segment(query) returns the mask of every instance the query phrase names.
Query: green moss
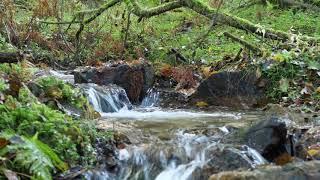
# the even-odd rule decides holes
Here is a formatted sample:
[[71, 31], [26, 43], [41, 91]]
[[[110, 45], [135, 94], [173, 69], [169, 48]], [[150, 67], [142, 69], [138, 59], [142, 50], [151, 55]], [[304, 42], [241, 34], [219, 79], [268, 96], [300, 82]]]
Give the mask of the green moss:
[[70, 103], [78, 108], [83, 108], [87, 107], [88, 103], [87, 99], [84, 97], [80, 90], [80, 89], [72, 87], [72, 86], [54, 77], [43, 77], [45, 78], [41, 78], [37, 81], [46, 93], [46, 96], [51, 98], [61, 100]]
[[[8, 85], [5, 79], [0, 78], [0, 92], [4, 101], [0, 105], [0, 137], [4, 137], [5, 133], [9, 133], [16, 137], [21, 137], [27, 141], [28, 137], [36, 135], [38, 140], [45, 144], [41, 147], [49, 146], [46, 152], [52, 151], [55, 154], [70, 167], [81, 164], [87, 166], [94, 165], [96, 158], [96, 153], [94, 147], [95, 140], [98, 138], [109, 139], [113, 135], [109, 132], [99, 132], [96, 128], [96, 121], [83, 119], [74, 119], [67, 115], [44, 104], [39, 102], [38, 98], [34, 96], [26, 86], [21, 87], [17, 96], [13, 96], [6, 94]], [[61, 91], [61, 98], [65, 99], [80, 107], [88, 102], [81, 94], [78, 89], [73, 88], [72, 86], [52, 77], [48, 77], [37, 80], [44, 90], [48, 91], [53, 87]], [[33, 175], [33, 171], [25, 167], [25, 162], [29, 163], [28, 167], [33, 167], [34, 163], [38, 163], [32, 157], [24, 156], [19, 153], [32, 153], [29, 148], [20, 148], [11, 152], [25, 158], [0, 165], [0, 169], [4, 168], [11, 169], [15, 171]], [[8, 73], [19, 70], [23, 75], [26, 69], [18, 65], [11, 66], [3, 65], [0, 69], [1, 74], [6, 78]], [[10, 146], [1, 144], [0, 149], [0, 160], [6, 158], [10, 155], [5, 150]], [[42, 171], [48, 173], [54, 173], [54, 168], [44, 165]], [[47, 174], [43, 174], [43, 177], [48, 177]]]

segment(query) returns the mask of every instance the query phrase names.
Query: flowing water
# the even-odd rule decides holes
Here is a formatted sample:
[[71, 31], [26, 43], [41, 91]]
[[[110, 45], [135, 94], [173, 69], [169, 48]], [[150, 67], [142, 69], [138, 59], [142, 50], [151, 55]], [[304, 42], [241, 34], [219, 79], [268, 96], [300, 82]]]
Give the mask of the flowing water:
[[[257, 112], [230, 112], [226, 111], [204, 112], [185, 110], [166, 109], [157, 107], [157, 103], [159, 98], [159, 93], [153, 89], [149, 90], [147, 96], [142, 102], [141, 106], [133, 107], [128, 99], [124, 90], [117, 86], [99, 86], [92, 84], [84, 84], [80, 86], [87, 95], [88, 99], [95, 109], [102, 114], [100, 125], [105, 128], [110, 128], [126, 135], [126, 136], [132, 144], [121, 147], [118, 152], [117, 157], [119, 161], [119, 167], [112, 171], [107, 171], [102, 168], [89, 171], [85, 174], [86, 179], [98, 179], [104, 180], [111, 179], [120, 180], [124, 179], [167, 180], [176, 180], [203, 179], [209, 176], [210, 168], [214, 167], [218, 168], [233, 168], [228, 166], [229, 162], [225, 162], [230, 158], [240, 163], [246, 168], [253, 168], [258, 165], [265, 164], [266, 160], [255, 150], [247, 146], [241, 145], [223, 144], [224, 137], [228, 136], [237, 127], [245, 126], [253, 121], [259, 119], [262, 115]], [[223, 162], [220, 165], [215, 162]]]

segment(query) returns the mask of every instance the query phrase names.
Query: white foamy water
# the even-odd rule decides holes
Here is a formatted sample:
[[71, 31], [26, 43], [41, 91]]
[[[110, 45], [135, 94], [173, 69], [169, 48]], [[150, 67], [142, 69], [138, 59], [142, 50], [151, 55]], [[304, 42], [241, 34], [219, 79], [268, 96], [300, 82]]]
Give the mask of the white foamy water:
[[123, 118], [131, 119], [135, 119], [139, 120], [150, 119], [154, 120], [157, 119], [183, 119], [204, 118], [220, 118], [218, 117], [227, 118], [232, 118], [236, 120], [240, 119], [242, 114], [238, 113], [216, 112], [209, 113], [203, 112], [194, 112], [182, 110], [174, 110], [176, 111], [169, 110], [157, 109], [153, 109], [150, 111], [146, 110], [142, 111], [136, 110], [129, 110], [125, 108], [123, 108], [117, 112], [111, 113], [101, 113], [102, 117], [107, 118], [116, 118], [125, 119]]

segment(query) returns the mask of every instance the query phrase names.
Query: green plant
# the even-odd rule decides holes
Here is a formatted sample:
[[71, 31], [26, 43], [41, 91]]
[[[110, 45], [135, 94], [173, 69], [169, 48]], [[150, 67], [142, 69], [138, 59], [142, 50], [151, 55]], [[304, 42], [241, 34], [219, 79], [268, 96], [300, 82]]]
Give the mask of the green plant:
[[88, 102], [81, 92], [80, 89], [72, 87], [72, 86], [54, 77], [43, 77], [45, 78], [41, 78], [37, 81], [46, 93], [46, 96], [55, 99], [65, 101], [70, 103], [78, 108], [83, 108], [88, 107]]
[[[57, 110], [53, 109], [42, 103], [38, 100], [24, 84], [20, 89], [17, 96], [8, 95], [6, 90], [8, 86], [7, 82], [2, 77], [0, 80], [0, 90], [4, 97], [3, 101], [0, 105], [0, 161], [6, 161], [6, 164], [0, 163], [0, 169], [9, 169], [24, 174], [29, 175], [37, 179], [50, 179], [52, 173], [56, 171], [63, 171], [69, 166], [80, 164], [89, 166], [94, 164], [96, 160], [96, 153], [93, 145], [96, 138], [110, 138], [110, 132], [97, 132], [95, 121], [91, 120], [80, 119], [76, 120], [68, 116]], [[62, 97], [70, 97], [75, 98], [78, 91], [74, 89], [71, 85], [66, 84], [52, 77], [40, 81], [45, 88], [53, 87], [57, 87], [61, 92]], [[1, 140], [6, 137], [9, 144], [4, 147]], [[12, 158], [7, 159], [8, 153], [16, 155]], [[10, 141], [16, 139], [20, 139], [18, 144]], [[8, 69], [1, 72], [10, 72]], [[5, 134], [10, 134], [10, 136], [5, 136]], [[27, 138], [32, 136], [34, 138]], [[66, 165], [62, 161], [67, 163]]]
[[50, 147], [38, 140], [37, 134], [31, 138], [9, 133], [1, 133], [0, 138], [5, 141], [7, 141], [7, 144], [0, 148], [0, 156], [5, 159], [5, 161], [12, 161], [11, 167], [5, 167], [17, 170], [23, 169], [27, 171], [34, 179], [45, 180], [52, 179], [51, 172], [56, 168], [62, 171], [67, 170], [67, 166]]

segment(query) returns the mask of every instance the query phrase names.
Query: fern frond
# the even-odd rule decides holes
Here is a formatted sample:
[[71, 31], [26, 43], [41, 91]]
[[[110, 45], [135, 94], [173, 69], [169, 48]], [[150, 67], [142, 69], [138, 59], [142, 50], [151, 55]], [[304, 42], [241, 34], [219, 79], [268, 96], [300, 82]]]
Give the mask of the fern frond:
[[[29, 171], [29, 173], [33, 175], [35, 179], [47, 180], [51, 180], [52, 178], [50, 171], [50, 170], [54, 168], [54, 167], [49, 157], [44, 153], [38, 147], [31, 139], [23, 137], [17, 136], [13, 136], [10, 141], [14, 144], [8, 146], [8, 149], [16, 153], [16, 156], [14, 160], [15, 164], [22, 167], [27, 170]], [[12, 140], [14, 138], [17, 140]]]
[[38, 148], [50, 158], [52, 162], [55, 167], [62, 171], [66, 171], [68, 168], [67, 164], [63, 162], [53, 150], [46, 144], [45, 144], [39, 140], [38, 139], [36, 134], [31, 140], [32, 140], [32, 142], [36, 144]]
[[32, 175], [34, 179], [43, 180], [52, 180], [51, 172], [55, 169], [55, 167], [63, 171], [67, 169], [67, 165], [59, 158], [49, 146], [43, 143], [37, 139], [37, 135], [31, 138], [21, 136], [13, 135], [9, 138], [11, 143], [11, 144], [7, 146], [8, 150], [12, 153], [16, 154], [14, 161], [17, 167], [23, 168], [23, 169], [28, 171]]

